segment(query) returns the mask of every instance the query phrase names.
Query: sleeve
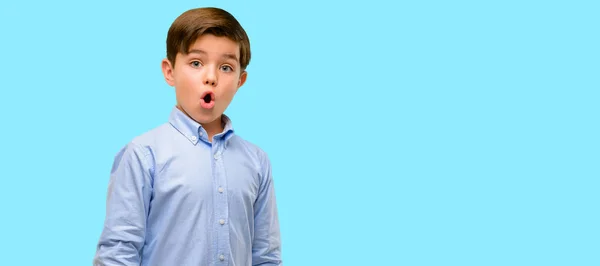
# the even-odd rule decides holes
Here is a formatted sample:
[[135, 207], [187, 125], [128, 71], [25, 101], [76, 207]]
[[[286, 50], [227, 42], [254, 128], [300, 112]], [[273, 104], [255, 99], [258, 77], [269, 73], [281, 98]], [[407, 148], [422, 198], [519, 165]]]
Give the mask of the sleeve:
[[281, 247], [280, 232], [278, 214], [270, 161], [266, 154], [262, 157], [262, 176], [257, 199], [254, 206], [254, 236], [252, 250], [252, 266], [278, 266], [282, 265], [281, 254]]
[[96, 248], [96, 252], [93, 262], [93, 266], [132, 265], [140, 266], [141, 261], [141, 253], [145, 239], [146, 219], [148, 214], [151, 191], [151, 169], [147, 161], [148, 157], [145, 151], [136, 144], [130, 143], [121, 149], [115, 157], [111, 172], [106, 202], [106, 213], [103, 230]]

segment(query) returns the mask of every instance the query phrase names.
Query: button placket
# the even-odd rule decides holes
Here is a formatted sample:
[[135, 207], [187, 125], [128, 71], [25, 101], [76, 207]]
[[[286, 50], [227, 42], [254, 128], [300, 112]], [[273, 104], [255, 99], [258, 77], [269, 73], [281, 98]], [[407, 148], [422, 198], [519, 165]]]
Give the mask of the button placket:
[[223, 159], [223, 153], [222, 144], [218, 140], [213, 143], [212, 151], [215, 179], [215, 186], [218, 193], [214, 194], [217, 201], [215, 215], [216, 213], [217, 219], [216, 224], [218, 232], [218, 241], [217, 250], [218, 257], [221, 262], [225, 261], [226, 256], [230, 251], [228, 247], [229, 237], [229, 229], [227, 225], [228, 213], [228, 209], [227, 196], [225, 192], [227, 184], [225, 167]]

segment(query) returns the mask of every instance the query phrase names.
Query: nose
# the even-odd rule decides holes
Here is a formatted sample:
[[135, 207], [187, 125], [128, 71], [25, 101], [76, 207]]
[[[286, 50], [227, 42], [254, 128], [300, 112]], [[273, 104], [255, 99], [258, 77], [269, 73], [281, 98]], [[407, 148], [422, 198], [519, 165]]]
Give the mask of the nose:
[[217, 84], [217, 78], [215, 72], [207, 69], [206, 74], [204, 77], [203, 83], [206, 85], [212, 86], [216, 86]]

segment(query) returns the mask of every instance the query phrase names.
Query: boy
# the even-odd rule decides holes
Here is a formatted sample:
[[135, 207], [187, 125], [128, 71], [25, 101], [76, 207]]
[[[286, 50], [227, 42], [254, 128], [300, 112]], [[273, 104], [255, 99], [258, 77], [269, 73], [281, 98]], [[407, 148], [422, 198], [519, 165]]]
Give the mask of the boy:
[[107, 198], [106, 217], [94, 260], [94, 265], [194, 266], [213, 265], [247, 266], [254, 265], [282, 265], [279, 226], [270, 162], [265, 151], [234, 134], [230, 119], [223, 113], [247, 77], [246, 68], [250, 60], [249, 40], [244, 29], [230, 13], [218, 8], [199, 8], [184, 12], [171, 25], [167, 38], [167, 58], [162, 61], [162, 69], [166, 82], [175, 88], [177, 104], [173, 109], [168, 122], [135, 138], [117, 154], [112, 168]]

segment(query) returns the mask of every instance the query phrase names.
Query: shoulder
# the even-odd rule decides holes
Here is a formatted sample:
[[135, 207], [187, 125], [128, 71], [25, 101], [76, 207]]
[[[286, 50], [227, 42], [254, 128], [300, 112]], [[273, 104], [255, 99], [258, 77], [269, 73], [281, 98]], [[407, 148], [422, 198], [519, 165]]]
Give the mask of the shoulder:
[[238, 135], [233, 135], [231, 141], [236, 144], [240, 150], [246, 154], [256, 163], [258, 167], [263, 169], [266, 168], [270, 168], [270, 160], [268, 155], [266, 151], [256, 144]]
[[234, 135], [231, 140], [243, 148], [248, 153], [257, 157], [257, 159], [268, 159], [268, 154], [261, 147], [254, 143], [238, 135]]
[[149, 168], [154, 169], [154, 152], [157, 146], [166, 141], [173, 129], [168, 123], [164, 123], [149, 130], [131, 138], [126, 144], [122, 146], [115, 157], [115, 161], [119, 161], [126, 158], [133, 159], [139, 161]]
[[129, 144], [138, 146], [143, 147], [147, 147], [149, 148], [167, 140], [173, 131], [173, 127], [168, 123], [164, 123], [149, 130], [139, 135], [132, 138]]

